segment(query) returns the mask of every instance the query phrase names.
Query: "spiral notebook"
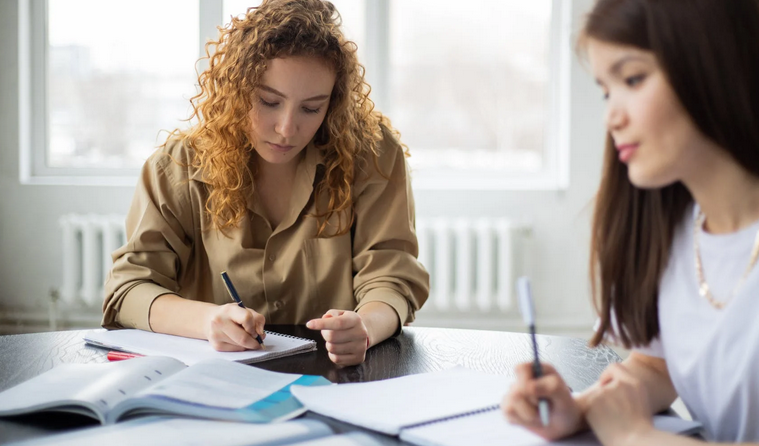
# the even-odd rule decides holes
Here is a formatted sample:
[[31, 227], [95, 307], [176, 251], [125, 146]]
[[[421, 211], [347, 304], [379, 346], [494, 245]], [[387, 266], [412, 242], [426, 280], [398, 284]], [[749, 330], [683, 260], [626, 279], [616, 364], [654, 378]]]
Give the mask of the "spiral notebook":
[[[315, 387], [292, 386], [291, 392], [306, 408], [316, 413], [382, 433], [398, 436], [403, 441], [422, 446], [450, 446], [468, 444], [487, 446], [504, 444], [525, 446], [552, 444], [521, 427], [508, 424], [500, 409], [500, 402], [513, 382], [513, 378], [454, 367], [446, 370], [365, 383], [354, 383]], [[700, 424], [673, 417], [657, 417], [653, 420], [658, 428], [674, 433], [691, 434]], [[555, 443], [570, 445], [600, 445], [592, 434], [583, 434]]]
[[84, 337], [84, 341], [89, 344], [110, 349], [149, 356], [166, 356], [174, 358], [184, 363], [188, 366], [207, 359], [222, 359], [249, 364], [316, 350], [316, 341], [268, 331], [264, 342], [265, 346], [263, 350], [250, 350], [239, 352], [220, 352], [215, 350], [208, 341], [145, 331], [134, 329], [110, 330], [98, 329], [87, 332]]

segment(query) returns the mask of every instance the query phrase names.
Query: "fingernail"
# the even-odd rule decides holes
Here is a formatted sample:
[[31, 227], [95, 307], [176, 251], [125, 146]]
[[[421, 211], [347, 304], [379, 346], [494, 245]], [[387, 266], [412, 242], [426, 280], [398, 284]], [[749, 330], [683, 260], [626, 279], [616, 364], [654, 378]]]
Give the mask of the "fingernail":
[[312, 329], [314, 324], [313, 320], [306, 322], [306, 327], [310, 329]]

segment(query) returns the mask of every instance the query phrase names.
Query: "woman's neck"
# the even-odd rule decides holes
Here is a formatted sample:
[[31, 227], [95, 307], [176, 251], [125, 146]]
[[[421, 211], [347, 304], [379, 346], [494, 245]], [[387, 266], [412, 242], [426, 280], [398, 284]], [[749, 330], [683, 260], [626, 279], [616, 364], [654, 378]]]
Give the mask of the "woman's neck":
[[731, 157], [725, 150], [720, 150], [694, 170], [683, 181], [706, 216], [705, 230], [714, 234], [735, 232], [759, 220], [759, 178], [746, 170]]
[[295, 177], [299, 163], [305, 153], [300, 154], [287, 163], [269, 163], [263, 159], [254, 152], [256, 167], [256, 173], [257, 183], [259, 180], [280, 182], [283, 181], [291, 181]]

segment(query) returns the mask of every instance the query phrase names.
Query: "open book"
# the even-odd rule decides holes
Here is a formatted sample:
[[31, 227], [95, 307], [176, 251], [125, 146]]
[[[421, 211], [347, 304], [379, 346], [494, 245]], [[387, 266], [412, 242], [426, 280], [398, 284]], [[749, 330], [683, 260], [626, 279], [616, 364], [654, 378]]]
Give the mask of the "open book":
[[134, 329], [107, 330], [102, 329], [88, 331], [83, 338], [87, 343], [101, 347], [149, 356], [167, 356], [175, 358], [186, 364], [190, 365], [203, 360], [217, 358], [249, 364], [310, 351], [316, 350], [316, 341], [267, 331], [267, 335], [264, 342], [265, 346], [262, 350], [250, 350], [239, 352], [220, 352], [213, 349], [208, 341], [145, 331]]
[[110, 426], [85, 429], [63, 434], [49, 436], [20, 443], [13, 443], [17, 446], [51, 446], [112, 445], [116, 444], [150, 446], [159, 446], [179, 444], [189, 445], [242, 446], [270, 446], [287, 445], [310, 446], [382, 446], [365, 433], [354, 432], [335, 436], [331, 429], [322, 422], [314, 420], [298, 420], [273, 424], [257, 424], [239, 423], [205, 420], [193, 420], [177, 418], [150, 417], [128, 421]]
[[[293, 386], [292, 393], [311, 411], [352, 424], [391, 435], [398, 435], [402, 441], [425, 446], [441, 446], [467, 444], [488, 445], [542, 445], [550, 443], [521, 427], [509, 424], [500, 411], [500, 401], [513, 381], [508, 377], [477, 372], [458, 367], [448, 370], [365, 383], [353, 383], [313, 388]], [[672, 417], [656, 417], [657, 427], [675, 433], [693, 433], [701, 424]], [[557, 444], [599, 445], [597, 440], [590, 434], [563, 441]]]
[[95, 418], [103, 424], [111, 424], [124, 419], [140, 416], [169, 414], [189, 417], [262, 423], [289, 419], [302, 413], [306, 410], [290, 393], [290, 385], [320, 386], [331, 383], [323, 377], [272, 372], [221, 359], [204, 360], [188, 367], [178, 360], [167, 357], [141, 357], [122, 361], [99, 364], [64, 364], [0, 393], [0, 416], [18, 415], [40, 411], [60, 411], [77, 413]]

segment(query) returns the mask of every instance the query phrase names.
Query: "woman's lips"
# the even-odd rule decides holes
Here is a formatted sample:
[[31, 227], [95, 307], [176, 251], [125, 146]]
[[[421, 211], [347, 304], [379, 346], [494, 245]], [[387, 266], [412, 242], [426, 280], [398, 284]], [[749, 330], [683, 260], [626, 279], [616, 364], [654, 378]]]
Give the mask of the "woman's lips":
[[277, 151], [275, 152], [285, 153], [293, 149], [296, 146], [288, 145], [281, 145], [269, 142], [267, 142], [272, 149], [272, 150]]
[[616, 147], [619, 153], [619, 160], [624, 163], [627, 163], [634, 154], [638, 147], [637, 143], [633, 144], [625, 144], [617, 145]]

